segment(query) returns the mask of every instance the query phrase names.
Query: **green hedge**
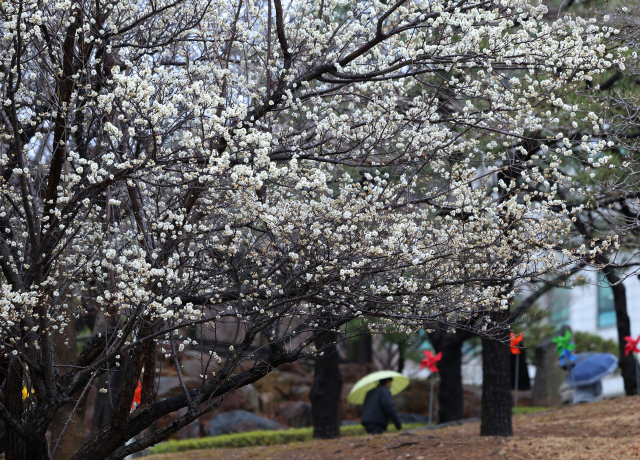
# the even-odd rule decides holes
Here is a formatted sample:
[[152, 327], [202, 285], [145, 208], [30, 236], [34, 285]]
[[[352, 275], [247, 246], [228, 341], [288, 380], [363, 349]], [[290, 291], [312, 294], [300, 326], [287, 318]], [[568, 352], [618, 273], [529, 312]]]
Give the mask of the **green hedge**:
[[[302, 441], [308, 441], [312, 439], [312, 427], [294, 428], [285, 430], [257, 431], [183, 440], [162, 442], [148, 449], [149, 454], [170, 453], [201, 449], [216, 448], [227, 448], [276, 445]], [[342, 437], [366, 435], [363, 425], [341, 426], [340, 431]], [[405, 424], [402, 429], [417, 428], [422, 424]], [[396, 432], [396, 427], [389, 425], [389, 432]]]

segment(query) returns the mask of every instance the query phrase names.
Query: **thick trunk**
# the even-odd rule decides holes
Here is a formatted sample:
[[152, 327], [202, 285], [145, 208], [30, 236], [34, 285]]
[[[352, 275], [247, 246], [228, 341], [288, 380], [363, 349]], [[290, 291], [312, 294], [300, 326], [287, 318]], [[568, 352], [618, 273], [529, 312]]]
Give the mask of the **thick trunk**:
[[437, 363], [440, 373], [440, 383], [438, 395], [439, 409], [439, 415], [438, 422], [442, 423], [459, 420], [463, 418], [463, 390], [461, 370], [462, 356], [461, 348], [464, 341], [460, 335], [438, 331], [439, 335], [437, 339], [432, 338], [431, 340], [436, 352], [442, 352], [442, 359]]
[[355, 344], [354, 359], [357, 364], [364, 365], [368, 364], [373, 362], [372, 341], [372, 337], [370, 333], [364, 333], [358, 337]]
[[429, 338], [436, 352], [442, 352], [442, 358], [437, 364], [440, 374], [440, 382], [438, 395], [439, 409], [439, 423], [443, 423], [462, 419], [464, 415], [463, 410], [463, 389], [461, 368], [462, 360], [462, 348], [464, 341], [472, 336], [465, 331], [459, 330], [455, 333], [446, 332], [441, 326], [437, 326], [435, 330], [429, 334]]
[[[482, 339], [483, 377], [481, 412], [481, 436], [513, 436], [512, 426], [511, 393], [510, 350], [509, 346], [500, 340], [506, 340], [506, 332], [501, 332], [499, 336], [494, 339]], [[491, 315], [491, 319], [500, 323], [506, 322], [509, 316], [508, 309], [502, 313], [495, 313]]]
[[620, 278], [612, 267], [606, 267], [603, 271], [613, 291], [614, 299], [614, 305], [616, 316], [619, 347], [619, 364], [624, 382], [625, 392], [627, 396], [633, 395], [637, 394], [636, 369], [636, 365], [633, 353], [626, 356], [624, 352], [625, 342], [624, 337], [631, 335], [630, 320], [627, 311], [626, 290]]
[[313, 437], [321, 439], [330, 439], [338, 437], [340, 424], [339, 415], [340, 400], [343, 380], [338, 364], [338, 356], [335, 345], [336, 333], [327, 333], [315, 340], [316, 348], [324, 351], [324, 356], [316, 356], [314, 379], [309, 397], [312, 405]]
[[[51, 448], [53, 449], [61, 436], [58, 447], [53, 456], [53, 460], [67, 460], [71, 458], [77, 450], [83, 446], [83, 435], [84, 413], [85, 404], [81, 401], [77, 411], [74, 414], [74, 409], [78, 399], [74, 399], [58, 410], [54, 416], [50, 424], [51, 434]], [[68, 345], [60, 344], [56, 345], [56, 362], [59, 364], [73, 364], [77, 358], [77, 352], [76, 329], [75, 321], [71, 319], [65, 328], [64, 333]], [[61, 373], [65, 374], [65, 368], [61, 366]], [[65, 426], [68, 422], [71, 416], [71, 421], [65, 430]], [[79, 393], [76, 397], [80, 397]]]
[[[8, 411], [16, 420], [21, 420], [22, 416], [22, 389], [23, 385], [22, 378], [23, 370], [17, 358], [15, 358], [10, 360], [8, 367], [8, 377], [5, 404]], [[15, 431], [6, 425], [7, 431], [5, 449], [5, 460], [25, 460], [25, 443]]]

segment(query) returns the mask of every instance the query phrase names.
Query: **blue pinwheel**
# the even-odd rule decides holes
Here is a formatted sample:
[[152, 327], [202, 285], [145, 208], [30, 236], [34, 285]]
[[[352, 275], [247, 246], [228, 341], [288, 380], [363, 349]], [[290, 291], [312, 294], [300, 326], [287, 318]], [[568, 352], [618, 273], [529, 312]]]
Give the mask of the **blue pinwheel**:
[[565, 348], [561, 350], [559, 360], [561, 367], [567, 367], [567, 365], [576, 361], [577, 360], [577, 356], [573, 354], [571, 349]]

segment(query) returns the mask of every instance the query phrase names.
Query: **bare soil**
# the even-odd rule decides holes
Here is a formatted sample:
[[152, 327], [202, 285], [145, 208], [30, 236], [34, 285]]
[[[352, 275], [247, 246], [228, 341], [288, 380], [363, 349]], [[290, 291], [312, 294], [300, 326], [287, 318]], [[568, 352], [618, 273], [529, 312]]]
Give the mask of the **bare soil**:
[[633, 396], [521, 415], [514, 417], [514, 437], [479, 437], [480, 427], [479, 422], [472, 422], [459, 426], [430, 430], [420, 430], [375, 436], [356, 437], [325, 441], [310, 441], [277, 446], [230, 449], [214, 449], [150, 456], [148, 460], [305, 460], [387, 460], [411, 459], [422, 460], [499, 459], [598, 460], [640, 459], [640, 397]]

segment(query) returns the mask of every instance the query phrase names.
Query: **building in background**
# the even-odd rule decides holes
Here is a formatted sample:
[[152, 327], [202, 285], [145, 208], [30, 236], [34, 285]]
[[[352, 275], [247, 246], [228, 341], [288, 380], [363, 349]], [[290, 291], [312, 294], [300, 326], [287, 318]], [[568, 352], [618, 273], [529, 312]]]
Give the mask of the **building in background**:
[[[548, 308], [547, 313], [548, 322], [559, 326], [565, 324], [571, 327], [572, 331], [588, 332], [610, 340], [618, 341], [613, 293], [611, 288], [601, 274], [592, 273], [583, 273], [584, 278], [588, 280], [587, 284], [576, 286], [571, 289], [555, 288], [538, 303], [541, 308]], [[627, 310], [631, 323], [631, 331], [633, 336], [640, 334], [640, 281], [636, 275], [626, 279], [623, 283], [626, 290]]]

